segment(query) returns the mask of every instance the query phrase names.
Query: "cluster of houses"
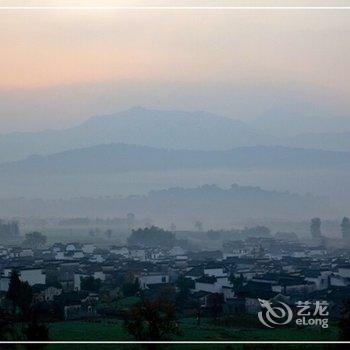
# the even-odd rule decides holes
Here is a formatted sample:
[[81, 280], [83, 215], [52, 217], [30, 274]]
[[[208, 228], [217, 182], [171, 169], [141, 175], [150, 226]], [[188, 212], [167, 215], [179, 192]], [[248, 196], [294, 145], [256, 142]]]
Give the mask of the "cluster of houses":
[[12, 270], [17, 270], [22, 281], [26, 281], [32, 286], [35, 302], [54, 302], [60, 304], [63, 319], [73, 319], [99, 316], [98, 305], [101, 298], [100, 290], [86, 290], [82, 282], [87, 278], [98, 280], [104, 291], [109, 290], [117, 295], [121, 289], [121, 283], [137, 281], [140, 291], [151, 297], [168, 285], [176, 291], [180, 290], [177, 282], [180, 277], [190, 281], [189, 293], [204, 309], [209, 306], [209, 301], [212, 295], [221, 295], [226, 308], [231, 312], [257, 313], [260, 308], [259, 299], [267, 299], [282, 298], [286, 302], [294, 303], [299, 300], [327, 300], [337, 308], [350, 292], [350, 265], [349, 250], [327, 250], [322, 247], [309, 247], [293, 242], [287, 242], [269, 238], [256, 238], [225, 243], [222, 250], [212, 251], [185, 251], [180, 246], [169, 249], [123, 246], [97, 247], [93, 244], [72, 243], [68, 244], [57, 243], [44, 249], [34, 249], [0, 246], [0, 296], [4, 297], [9, 287]]

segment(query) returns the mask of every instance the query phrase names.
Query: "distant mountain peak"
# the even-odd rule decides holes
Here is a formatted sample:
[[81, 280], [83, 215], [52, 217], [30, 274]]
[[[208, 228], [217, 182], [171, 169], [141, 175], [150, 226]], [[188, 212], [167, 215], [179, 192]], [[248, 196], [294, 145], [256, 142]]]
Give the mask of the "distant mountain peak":
[[166, 119], [167, 118], [184, 118], [188, 119], [192, 118], [197, 119], [201, 119], [205, 118], [209, 119], [225, 121], [236, 124], [245, 125], [241, 120], [229, 118], [206, 111], [200, 110], [175, 110], [161, 109], [147, 108], [143, 106], [133, 106], [133, 107], [120, 111], [113, 113], [102, 115], [97, 115], [90, 118], [86, 120], [83, 124], [88, 123], [91, 121], [97, 122], [96, 121], [108, 120], [126, 117], [150, 118], [150, 117]]

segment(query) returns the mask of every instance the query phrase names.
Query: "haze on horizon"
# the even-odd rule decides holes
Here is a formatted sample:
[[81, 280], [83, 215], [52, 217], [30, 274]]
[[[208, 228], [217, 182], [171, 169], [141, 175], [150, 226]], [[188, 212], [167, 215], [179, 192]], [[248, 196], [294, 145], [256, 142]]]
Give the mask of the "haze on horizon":
[[282, 108], [293, 111], [293, 106], [306, 106], [314, 115], [329, 118], [341, 116], [349, 118], [349, 87], [350, 44], [349, 40], [350, 24], [348, 12], [302, 12], [242, 11], [187, 12], [181, 11], [162, 12], [155, 11], [50, 11], [30, 12], [20, 11], [0, 12], [0, 40], [1, 44], [0, 83], [0, 134], [15, 131], [35, 131], [50, 128], [63, 128], [78, 124], [90, 116], [116, 112], [137, 105], [160, 109], [205, 110], [248, 122], [266, 114], [271, 110]]

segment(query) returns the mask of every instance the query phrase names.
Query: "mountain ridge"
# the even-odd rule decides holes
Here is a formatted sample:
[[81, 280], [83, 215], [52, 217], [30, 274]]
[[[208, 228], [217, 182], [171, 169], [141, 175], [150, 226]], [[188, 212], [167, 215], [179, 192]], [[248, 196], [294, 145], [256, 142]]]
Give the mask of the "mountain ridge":
[[239, 146], [251, 146], [257, 143], [268, 143], [271, 137], [258, 132], [241, 121], [236, 120], [201, 111], [190, 112], [186, 111], [172, 111], [152, 110], [138, 107], [103, 116], [95, 116], [76, 126], [60, 130], [48, 130], [39, 132], [21, 133], [15, 133], [0, 135], [0, 162], [19, 160], [33, 154], [48, 154], [81, 147], [85, 147], [108, 143], [121, 143], [136, 144], [161, 148], [190, 149], [200, 149], [204, 150], [215, 149], [227, 149]]
[[240, 147], [245, 147], [278, 145], [290, 147], [315, 148], [325, 150], [350, 151], [350, 132], [308, 133], [285, 137], [268, 133], [260, 123], [247, 123], [208, 112], [202, 111], [162, 110], [135, 107], [120, 112], [104, 115], [93, 116], [80, 124], [72, 127], [59, 130], [52, 129], [38, 132], [18, 132], [0, 135], [0, 163], [24, 159], [33, 154], [44, 155], [103, 144], [112, 143], [123, 143], [169, 149], [205, 150], [228, 150]]
[[350, 168], [350, 152], [297, 148], [282, 146], [263, 146], [241, 147], [220, 151], [184, 150], [165, 149], [147, 146], [133, 145], [122, 143], [112, 143], [65, 151], [48, 155], [33, 155], [23, 160], [0, 164], [0, 176], [6, 174], [20, 175], [61, 173], [114, 173], [134, 171], [186, 169], [206, 169], [225, 168], [232, 169], [261, 168], [294, 169], [299, 168], [303, 169], [316, 168]]

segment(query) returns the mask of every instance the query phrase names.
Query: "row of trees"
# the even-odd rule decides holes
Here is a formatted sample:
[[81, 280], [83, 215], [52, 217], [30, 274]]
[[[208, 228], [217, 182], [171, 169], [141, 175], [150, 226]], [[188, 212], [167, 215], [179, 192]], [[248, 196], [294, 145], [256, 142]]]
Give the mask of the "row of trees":
[[7, 222], [0, 219], [0, 237], [4, 239], [10, 239], [17, 238], [19, 235], [19, 225], [17, 221], [13, 221]]
[[[310, 233], [313, 238], [321, 238], [322, 236], [321, 223], [321, 219], [317, 217], [312, 219], [311, 218], [310, 229]], [[348, 217], [344, 217], [342, 220], [340, 227], [341, 229], [342, 237], [345, 239], [350, 239], [350, 220]]]
[[28, 247], [35, 248], [41, 247], [45, 245], [47, 242], [47, 237], [43, 234], [37, 231], [33, 231], [33, 232], [28, 233], [25, 235], [25, 239], [23, 243], [23, 245]]
[[40, 314], [33, 304], [33, 292], [31, 286], [26, 282], [21, 281], [19, 275], [16, 271], [13, 271], [10, 278], [9, 288], [6, 294], [5, 300], [0, 309], [0, 340], [17, 340], [40, 341], [49, 340], [48, 328], [45, 324], [40, 322]]
[[[191, 302], [191, 295], [190, 291], [193, 287], [193, 281], [182, 276], [177, 280], [178, 293], [175, 292], [175, 288], [170, 286], [165, 286], [166, 290], [158, 297], [154, 299], [143, 298], [128, 310], [124, 315], [124, 326], [127, 332], [135, 339], [141, 341], [153, 341], [170, 340], [172, 337], [180, 334], [180, 328], [178, 319], [181, 308], [185, 305]], [[32, 299], [33, 295], [31, 288], [27, 283], [20, 280], [18, 273], [13, 272], [11, 276], [9, 288], [6, 297], [9, 307], [0, 309], [0, 340], [24, 340], [41, 341], [48, 340], [48, 329], [46, 325], [38, 322], [38, 312], [33, 307]], [[222, 294], [218, 293], [212, 293], [207, 301], [207, 308], [210, 308], [212, 316], [215, 323], [222, 316], [224, 309], [224, 299]], [[345, 340], [349, 340], [350, 310], [350, 304], [347, 300], [343, 305], [342, 319], [338, 322], [340, 339]], [[234, 285], [234, 290], [240, 290], [243, 283], [243, 276], [236, 278], [232, 276], [230, 279]], [[197, 321], [200, 326], [202, 307], [198, 301], [194, 302], [192, 298], [193, 307], [197, 312]], [[148, 347], [153, 348], [152, 343]]]
[[175, 245], [176, 241], [175, 234], [169, 231], [166, 231], [156, 226], [146, 227], [147, 228], [141, 229], [133, 230], [131, 236], [127, 239], [128, 245], [137, 245], [147, 247], [158, 247], [171, 248]]

